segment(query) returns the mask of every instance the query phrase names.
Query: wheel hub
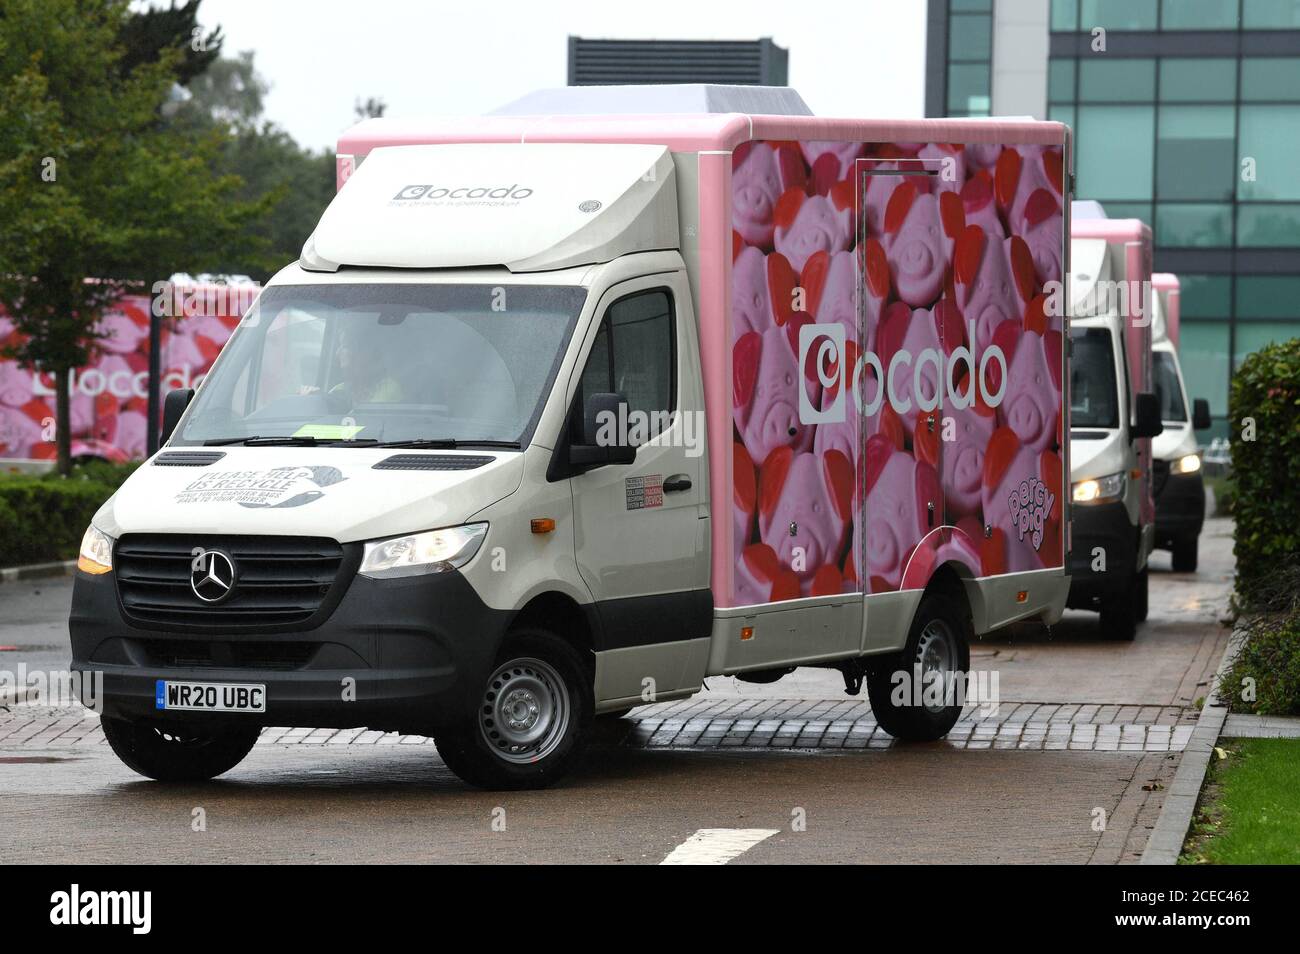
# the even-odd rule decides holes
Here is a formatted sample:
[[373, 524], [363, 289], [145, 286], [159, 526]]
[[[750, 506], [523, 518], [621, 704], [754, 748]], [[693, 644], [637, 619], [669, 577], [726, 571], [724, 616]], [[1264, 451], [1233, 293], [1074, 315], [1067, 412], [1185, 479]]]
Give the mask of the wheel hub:
[[488, 681], [479, 716], [480, 731], [489, 748], [504, 760], [516, 763], [530, 763], [545, 757], [558, 746], [568, 728], [571, 712], [569, 691], [563, 680], [550, 664], [536, 658], [520, 658], [508, 662], [498, 668]]

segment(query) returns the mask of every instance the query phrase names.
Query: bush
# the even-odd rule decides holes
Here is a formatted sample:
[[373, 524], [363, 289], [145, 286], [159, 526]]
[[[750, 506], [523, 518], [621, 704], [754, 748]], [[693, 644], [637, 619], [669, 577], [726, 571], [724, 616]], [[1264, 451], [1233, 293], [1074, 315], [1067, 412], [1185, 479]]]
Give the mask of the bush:
[[102, 464], [89, 464], [76, 467], [72, 476], [65, 478], [54, 474], [10, 476], [0, 478], [0, 567], [72, 559], [77, 556], [81, 539], [93, 515], [134, 469], [135, 465], [121, 466]]
[[1288, 616], [1272, 615], [1255, 619], [1245, 627], [1245, 641], [1232, 665], [1225, 675], [1220, 695], [1232, 711], [1250, 712], [1262, 715], [1300, 715], [1300, 614]]
[[1300, 566], [1300, 450], [1300, 337], [1289, 341], [1270, 344], [1248, 356], [1233, 376], [1229, 406], [1233, 478], [1234, 553], [1236, 560], [1236, 594], [1242, 608], [1270, 609], [1265, 598], [1269, 577], [1279, 568]]

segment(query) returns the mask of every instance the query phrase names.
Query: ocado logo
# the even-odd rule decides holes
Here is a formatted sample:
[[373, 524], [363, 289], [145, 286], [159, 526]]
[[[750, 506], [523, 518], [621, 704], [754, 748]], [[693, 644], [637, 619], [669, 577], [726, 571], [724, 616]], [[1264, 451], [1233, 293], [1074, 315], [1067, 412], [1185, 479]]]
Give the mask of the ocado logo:
[[436, 187], [431, 184], [411, 184], [403, 187], [392, 199], [397, 200], [410, 201], [426, 199], [430, 200], [447, 199], [513, 199], [518, 200], [529, 197], [533, 192], [532, 188], [520, 187], [516, 184], [506, 187]]
[[[901, 348], [892, 355], [887, 369], [874, 351], [863, 351], [852, 369], [840, 358], [845, 352], [846, 328], [839, 322], [805, 324], [799, 330], [799, 366], [806, 369], [810, 352], [816, 346], [816, 374], [823, 389], [835, 389], [832, 404], [820, 409], [812, 405], [806, 388], [799, 387], [799, 420], [803, 425], [837, 423], [845, 420], [845, 393], [851, 391], [858, 414], [869, 417], [877, 413], [886, 397], [894, 411], [901, 415], [909, 413], [914, 403], [918, 410], [925, 413], [945, 406], [945, 391], [948, 405], [960, 409], [968, 408], [976, 401], [976, 387], [983, 403], [989, 407], [998, 407], [1005, 392], [1007, 380], [1007, 361], [1002, 349], [995, 344], [984, 349], [978, 358], [964, 345], [956, 347], [950, 355], [939, 349], [925, 348], [914, 358], [909, 350]], [[875, 380], [884, 382], [871, 401], [864, 403], [861, 388], [863, 375], [868, 366], [873, 370]], [[946, 382], [946, 387], [937, 387], [932, 397], [926, 399], [922, 385], [922, 375], [927, 365], [933, 367], [936, 381]], [[992, 362], [999, 368], [997, 391], [989, 392], [987, 385], [990, 375], [986, 372]], [[978, 367], [978, 374], [953, 375], [950, 369], [963, 361], [967, 369]], [[912, 375], [912, 394], [897, 392], [900, 381], [905, 385], [909, 367]], [[973, 339], [975, 332], [973, 321], [967, 321], [968, 338]], [[963, 393], [961, 380], [970, 382]]]

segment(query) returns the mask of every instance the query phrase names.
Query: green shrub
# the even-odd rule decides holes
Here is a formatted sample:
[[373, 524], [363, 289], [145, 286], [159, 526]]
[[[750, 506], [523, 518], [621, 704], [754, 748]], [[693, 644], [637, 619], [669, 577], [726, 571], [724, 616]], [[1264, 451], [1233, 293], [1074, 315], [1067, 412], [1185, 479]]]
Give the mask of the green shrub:
[[1225, 675], [1220, 695], [1232, 711], [1250, 712], [1262, 715], [1300, 715], [1300, 614], [1288, 615], [1272, 615], [1258, 619], [1246, 627], [1246, 639], [1232, 665]]
[[115, 490], [116, 486], [82, 477], [62, 478], [45, 475], [6, 477], [0, 480], [0, 566], [11, 566], [76, 558], [84, 530], [100, 506]]
[[1263, 599], [1269, 577], [1279, 567], [1300, 566], [1300, 337], [1267, 345], [1246, 358], [1233, 376], [1229, 406], [1233, 480], [1234, 553], [1236, 560], [1236, 595], [1242, 608], [1274, 609]]

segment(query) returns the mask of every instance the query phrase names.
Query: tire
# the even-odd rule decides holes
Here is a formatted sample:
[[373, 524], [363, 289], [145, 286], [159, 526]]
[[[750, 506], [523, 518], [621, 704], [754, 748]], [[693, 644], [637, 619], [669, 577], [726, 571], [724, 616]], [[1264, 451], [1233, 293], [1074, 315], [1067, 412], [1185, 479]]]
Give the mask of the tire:
[[1174, 572], [1193, 573], [1197, 571], [1198, 563], [1198, 552], [1199, 536], [1190, 536], [1175, 540], [1172, 547], [1172, 568]]
[[1134, 585], [1134, 611], [1137, 622], [1141, 623], [1147, 620], [1149, 609], [1149, 567], [1145, 567], [1139, 574]]
[[446, 765], [465, 782], [476, 787], [493, 790], [541, 789], [559, 779], [570, 767], [590, 731], [594, 710], [593, 676], [576, 648], [549, 631], [530, 628], [514, 631], [506, 639], [491, 675], [486, 679], [477, 709], [459, 724], [434, 730], [435, 744]]
[[223, 774], [238, 765], [254, 746], [260, 732], [258, 726], [217, 728], [180, 726], [162, 726], [101, 717], [104, 734], [114, 752], [124, 764], [141, 775], [162, 782], [190, 782], [207, 780]]
[[1125, 642], [1134, 640], [1138, 621], [1145, 615], [1146, 589], [1146, 570], [1133, 577], [1128, 586], [1121, 592], [1103, 599], [1100, 609], [1099, 626], [1103, 636], [1112, 640]]
[[[972, 630], [964, 599], [948, 593], [933, 592], [924, 595], [914, 617], [904, 651], [871, 666], [866, 676], [869, 701], [878, 724], [891, 735], [903, 741], [934, 741], [947, 734], [960, 717], [965, 696], [964, 680], [969, 668], [969, 646]], [[895, 674], [901, 671], [906, 675], [900, 686], [926, 686], [928, 673], [947, 671], [951, 675], [943, 681], [942, 697], [933, 704], [916, 704], [916, 699], [896, 699], [896, 687], [900, 687]]]

